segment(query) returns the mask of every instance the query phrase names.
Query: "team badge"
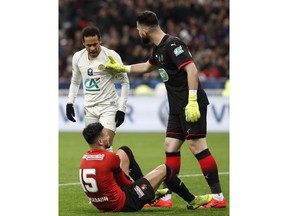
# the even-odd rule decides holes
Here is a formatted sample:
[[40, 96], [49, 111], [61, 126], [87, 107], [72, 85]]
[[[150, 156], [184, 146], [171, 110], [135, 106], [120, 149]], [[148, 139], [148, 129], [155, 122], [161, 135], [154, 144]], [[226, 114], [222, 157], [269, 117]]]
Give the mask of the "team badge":
[[145, 184], [143, 184], [139, 187], [143, 190], [141, 191], [145, 191], [147, 189], [147, 185]]
[[101, 63], [98, 67], [99, 70], [104, 70], [105, 68], [106, 67], [102, 64]]
[[174, 52], [175, 56], [178, 56], [184, 52], [184, 51], [181, 45], [180, 46], [174, 49]]
[[87, 71], [88, 76], [92, 76], [93, 74], [93, 69], [92, 68], [88, 68]]

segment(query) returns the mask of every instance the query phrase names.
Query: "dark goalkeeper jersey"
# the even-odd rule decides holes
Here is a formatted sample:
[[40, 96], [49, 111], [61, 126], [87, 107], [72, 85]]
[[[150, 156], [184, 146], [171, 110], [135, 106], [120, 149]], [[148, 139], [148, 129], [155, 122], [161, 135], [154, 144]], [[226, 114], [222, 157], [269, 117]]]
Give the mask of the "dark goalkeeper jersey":
[[[194, 62], [192, 56], [187, 47], [179, 38], [169, 35], [165, 35], [161, 42], [158, 46], [154, 46], [152, 55], [149, 60], [149, 63], [158, 67], [159, 72], [166, 87], [168, 97], [170, 114], [179, 114], [183, 112], [188, 102], [188, 91], [187, 72], [183, 68], [183, 66]], [[200, 108], [209, 104], [207, 96], [200, 83], [198, 79], [197, 100]]]

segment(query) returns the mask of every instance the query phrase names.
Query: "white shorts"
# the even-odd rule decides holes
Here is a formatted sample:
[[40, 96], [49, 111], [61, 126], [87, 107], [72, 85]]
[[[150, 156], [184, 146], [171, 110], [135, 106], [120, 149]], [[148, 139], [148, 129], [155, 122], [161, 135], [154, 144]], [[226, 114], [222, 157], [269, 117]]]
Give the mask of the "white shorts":
[[112, 130], [114, 132], [116, 131], [116, 127], [115, 116], [118, 109], [117, 110], [117, 106], [111, 105], [98, 105], [94, 107], [85, 107], [84, 110], [85, 126], [86, 126], [91, 123], [100, 122], [104, 127], [105, 128]]

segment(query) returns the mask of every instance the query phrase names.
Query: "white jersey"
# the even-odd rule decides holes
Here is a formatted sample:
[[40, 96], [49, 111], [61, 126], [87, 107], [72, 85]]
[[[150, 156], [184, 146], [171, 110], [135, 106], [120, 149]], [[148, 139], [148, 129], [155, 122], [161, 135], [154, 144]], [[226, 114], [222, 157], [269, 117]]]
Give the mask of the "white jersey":
[[[84, 107], [91, 107], [99, 105], [118, 105], [118, 109], [124, 112], [126, 111], [126, 105], [130, 87], [128, 77], [126, 73], [120, 73], [112, 72], [105, 70], [100, 70], [99, 65], [104, 66], [107, 61], [109, 61], [108, 56], [112, 56], [119, 64], [123, 65], [120, 55], [113, 50], [111, 50], [105, 47], [101, 46], [101, 51], [95, 60], [88, 60], [88, 53], [85, 48], [77, 52], [73, 55], [72, 64], [72, 76], [67, 103], [71, 103], [73, 104], [76, 98], [82, 78], [83, 87], [84, 93]], [[116, 77], [121, 85], [121, 94], [120, 100], [116, 90], [114, 84]]]

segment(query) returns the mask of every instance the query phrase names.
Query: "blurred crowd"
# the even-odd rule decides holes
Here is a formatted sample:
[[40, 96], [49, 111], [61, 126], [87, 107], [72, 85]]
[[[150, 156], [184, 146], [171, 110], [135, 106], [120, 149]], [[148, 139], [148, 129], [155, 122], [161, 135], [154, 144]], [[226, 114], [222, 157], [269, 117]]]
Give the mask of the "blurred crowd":
[[[187, 44], [199, 70], [199, 78], [204, 88], [216, 89], [223, 88], [226, 80], [229, 79], [229, 0], [119, 0], [59, 0], [59, 88], [68, 88], [70, 83], [71, 75], [71, 63], [73, 54], [77, 51], [84, 48], [81, 41], [81, 30], [86, 26], [92, 24], [98, 26], [102, 35], [102, 45], [114, 50], [120, 54], [124, 64], [129, 64], [147, 61], [151, 53], [152, 49], [152, 45], [143, 45], [136, 29], [136, 17], [142, 12], [146, 10], [153, 10], [158, 16], [161, 28], [167, 33], [179, 37]], [[157, 70], [148, 74], [140, 75], [129, 74], [129, 78], [131, 87], [133, 89], [142, 84], [148, 85], [151, 89], [155, 89], [158, 83], [162, 82]]]

